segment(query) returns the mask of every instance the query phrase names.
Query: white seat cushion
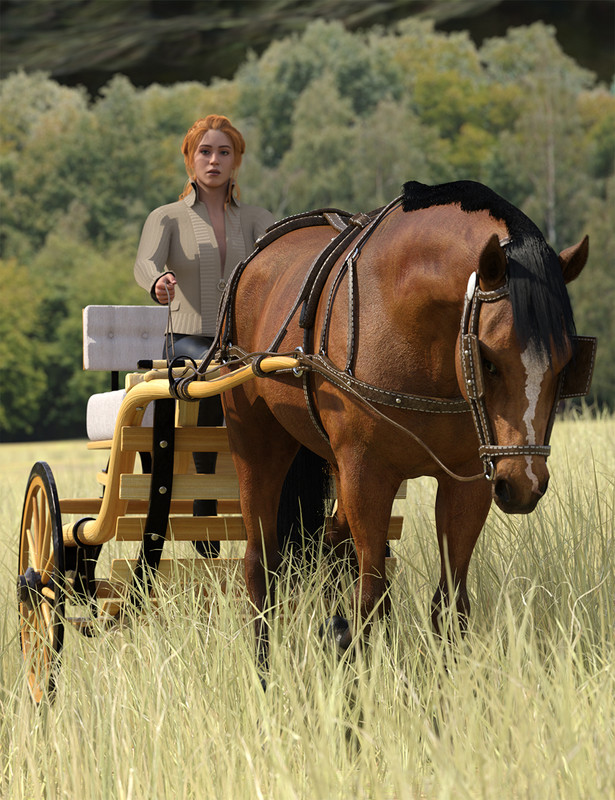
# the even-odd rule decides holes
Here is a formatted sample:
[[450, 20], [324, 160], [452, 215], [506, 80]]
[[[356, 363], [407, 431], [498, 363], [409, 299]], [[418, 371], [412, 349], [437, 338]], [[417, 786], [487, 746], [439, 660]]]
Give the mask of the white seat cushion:
[[[116, 419], [122, 402], [127, 392], [123, 390], [95, 394], [90, 397], [87, 404], [86, 419], [87, 436], [90, 441], [105, 441], [113, 438]], [[153, 425], [153, 403], [149, 403], [144, 414], [142, 425], [149, 428]]]

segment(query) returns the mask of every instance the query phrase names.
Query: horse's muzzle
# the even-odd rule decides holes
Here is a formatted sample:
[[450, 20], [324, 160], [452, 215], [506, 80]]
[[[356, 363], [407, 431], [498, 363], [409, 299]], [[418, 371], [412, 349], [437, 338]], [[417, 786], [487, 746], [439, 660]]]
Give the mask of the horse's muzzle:
[[527, 514], [532, 512], [547, 490], [549, 479], [548, 471], [545, 477], [539, 482], [534, 482], [530, 486], [527, 481], [517, 481], [512, 476], [498, 475], [493, 484], [493, 497], [498, 507], [507, 514]]

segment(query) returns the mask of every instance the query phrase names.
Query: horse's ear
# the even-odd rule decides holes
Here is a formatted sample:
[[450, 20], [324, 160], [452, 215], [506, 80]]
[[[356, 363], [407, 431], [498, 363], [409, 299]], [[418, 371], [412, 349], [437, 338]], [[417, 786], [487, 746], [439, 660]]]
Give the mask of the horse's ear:
[[569, 283], [578, 277], [587, 262], [589, 251], [589, 238], [587, 234], [581, 242], [562, 251], [559, 255], [559, 259], [561, 266], [565, 283]]
[[501, 286], [504, 282], [506, 274], [506, 257], [503, 249], [500, 243], [499, 237], [495, 232], [490, 238], [484, 248], [479, 258], [479, 265], [478, 270], [480, 282], [480, 286], [483, 291], [491, 291]]

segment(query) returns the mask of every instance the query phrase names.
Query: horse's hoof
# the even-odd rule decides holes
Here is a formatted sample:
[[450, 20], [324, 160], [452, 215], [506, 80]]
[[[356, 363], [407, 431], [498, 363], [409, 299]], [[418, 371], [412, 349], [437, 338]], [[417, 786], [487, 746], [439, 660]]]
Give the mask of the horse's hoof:
[[343, 655], [349, 647], [352, 637], [352, 633], [347, 619], [339, 616], [334, 616], [329, 618], [320, 626], [319, 635], [321, 639], [329, 638], [333, 640], [339, 655]]

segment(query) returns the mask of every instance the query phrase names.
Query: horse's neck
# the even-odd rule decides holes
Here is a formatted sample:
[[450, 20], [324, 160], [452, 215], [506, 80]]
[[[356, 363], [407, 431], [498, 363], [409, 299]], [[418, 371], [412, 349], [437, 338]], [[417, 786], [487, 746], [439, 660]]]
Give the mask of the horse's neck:
[[[408, 384], [400, 389], [449, 398], [459, 393], [455, 362], [465, 288], [470, 270], [459, 258], [459, 243], [440, 229], [422, 229], [419, 225], [406, 225], [409, 215], [397, 219], [375, 239], [369, 255], [372, 261], [359, 267], [359, 288], [361, 315], [358, 338], [357, 366], [364, 370], [370, 353], [376, 353], [380, 366], [370, 363], [367, 369], [390, 370], [391, 365], [403, 365]], [[387, 242], [395, 242], [398, 246], [385, 246]]]

